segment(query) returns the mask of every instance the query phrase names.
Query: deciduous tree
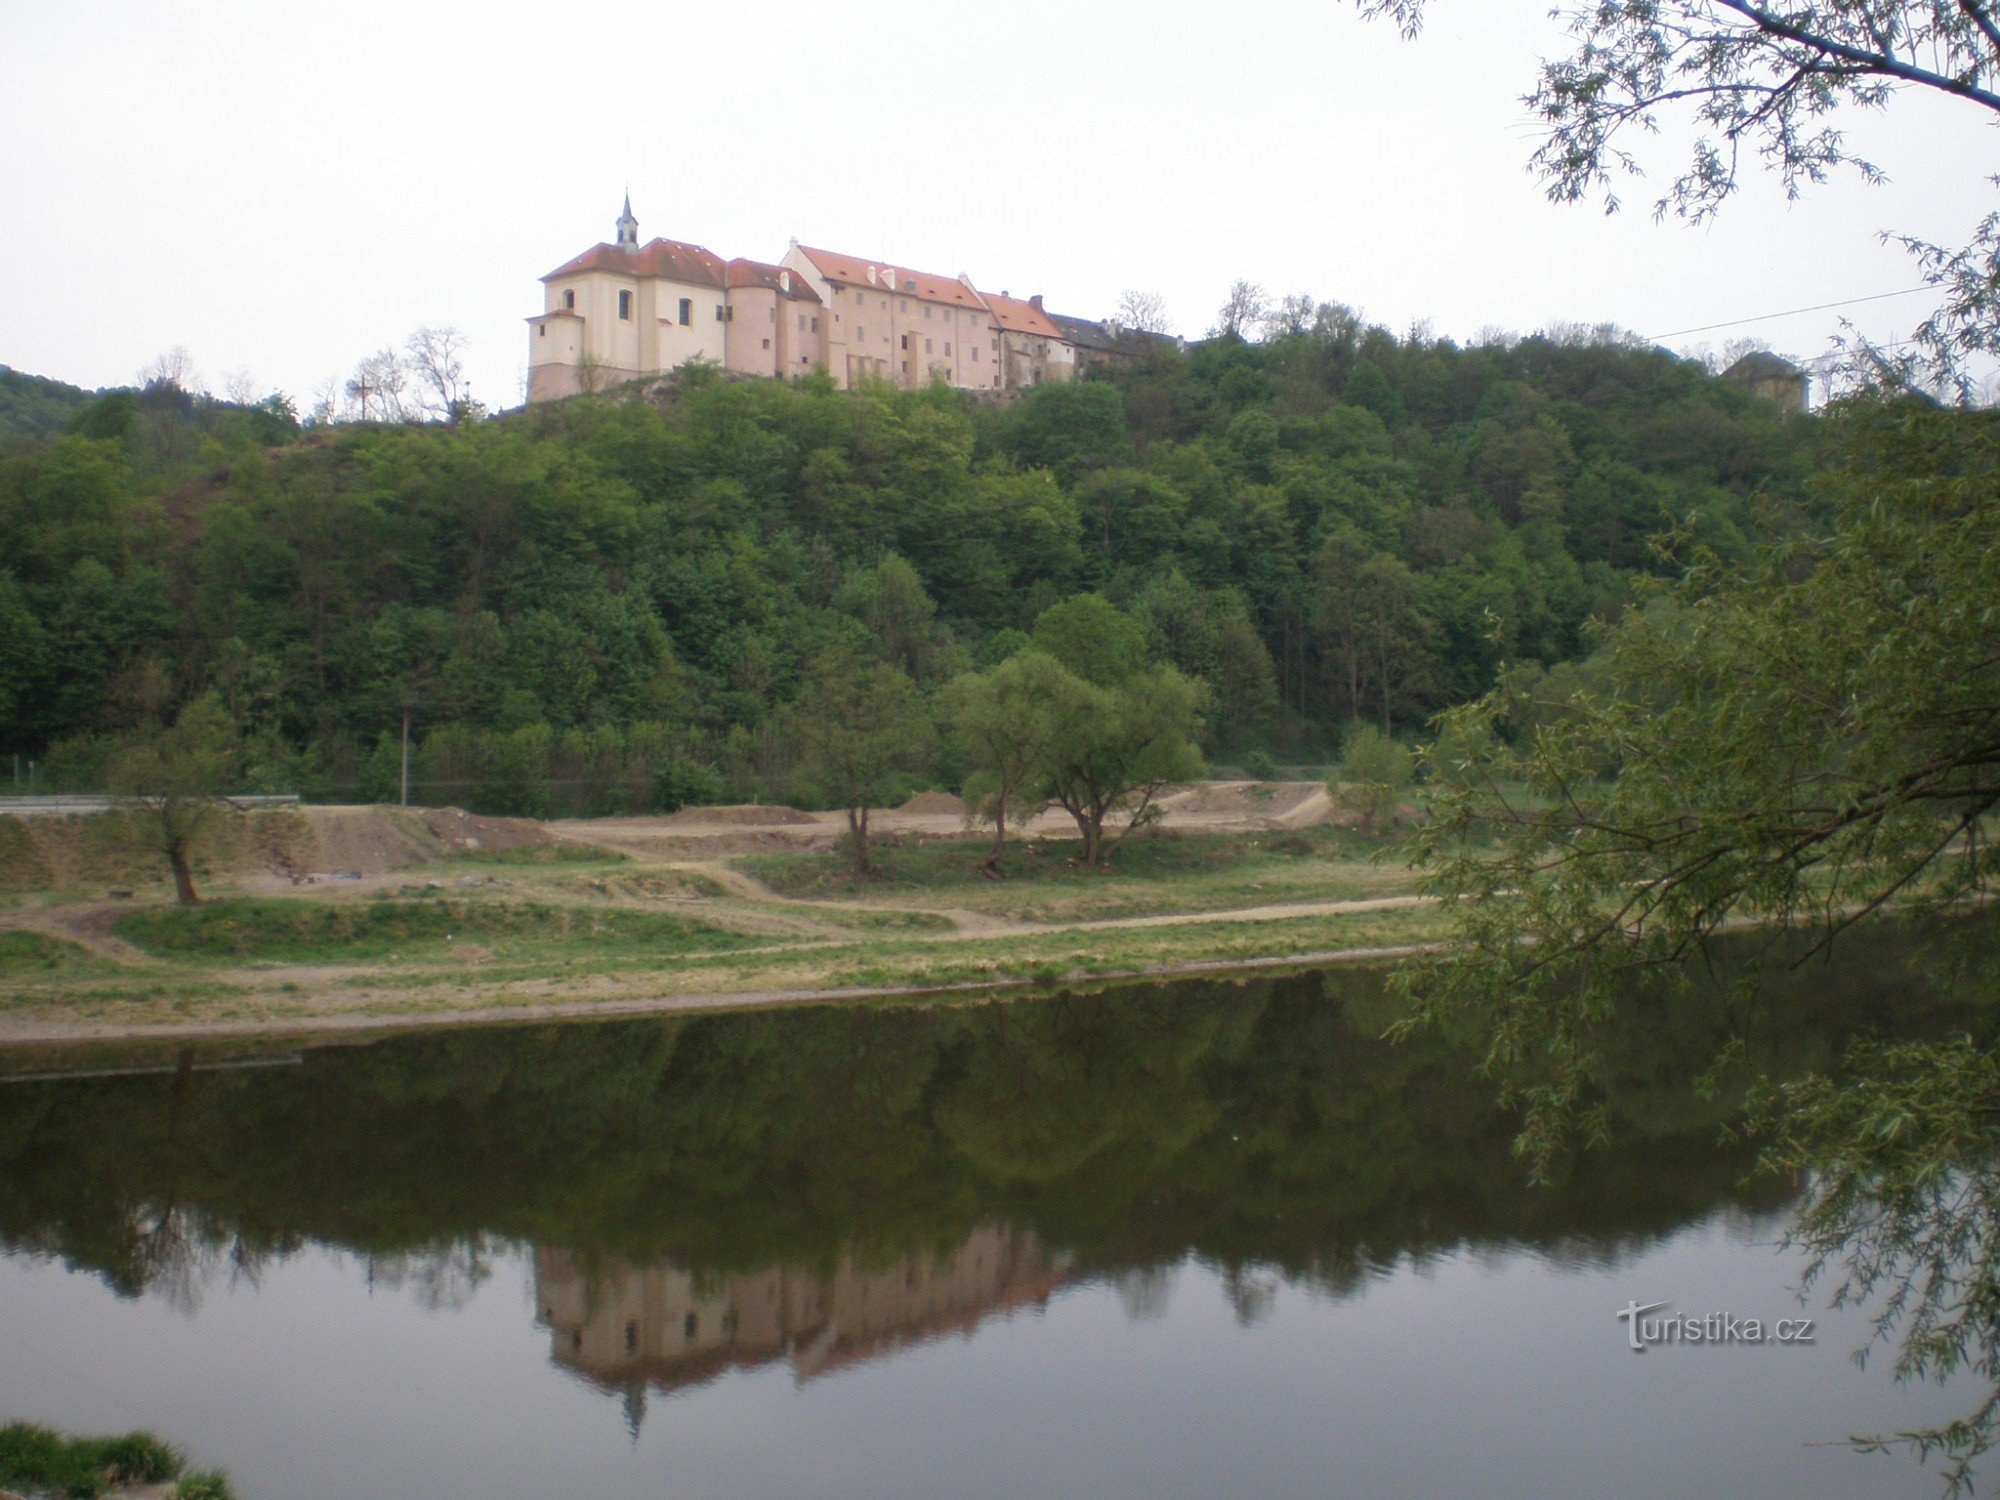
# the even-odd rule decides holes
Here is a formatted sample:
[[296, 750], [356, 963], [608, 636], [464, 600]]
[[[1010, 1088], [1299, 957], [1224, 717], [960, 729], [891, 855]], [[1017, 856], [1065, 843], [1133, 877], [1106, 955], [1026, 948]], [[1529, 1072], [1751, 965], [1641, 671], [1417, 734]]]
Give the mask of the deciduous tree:
[[[1112, 686], [1099, 686], [1065, 674], [1055, 682], [1050, 713], [1054, 730], [1044, 753], [1042, 778], [1051, 799], [1073, 817], [1082, 841], [1082, 862], [1088, 866], [1101, 865], [1133, 829], [1158, 820], [1158, 797], [1172, 787], [1203, 775], [1204, 766], [1196, 744], [1207, 699], [1205, 687], [1162, 665], [1141, 671]], [[1125, 823], [1106, 843], [1106, 821], [1122, 813]]]
[[869, 840], [869, 812], [882, 801], [892, 773], [921, 763], [932, 735], [930, 720], [910, 678], [899, 669], [843, 651], [819, 660], [810, 686], [799, 696], [791, 719], [801, 754], [801, 770], [827, 798], [845, 809], [848, 818], [851, 852], [857, 874], [870, 874], [873, 868]]
[[983, 672], [963, 674], [948, 685], [945, 698], [946, 713], [978, 775], [968, 789], [995, 824], [995, 842], [981, 866], [994, 871], [1005, 851], [1009, 817], [1031, 817], [1047, 797], [1034, 795], [1060, 724], [1058, 713], [1080, 705], [1066, 687], [1074, 681], [1050, 655], [1030, 649], [1009, 657]]
[[108, 766], [108, 788], [137, 808], [147, 842], [167, 861], [181, 906], [198, 903], [191, 857], [199, 838], [221, 813], [224, 795], [235, 785], [241, 769], [241, 743], [237, 728], [213, 694], [204, 694], [182, 709], [170, 727], [151, 725], [131, 732], [116, 749]]

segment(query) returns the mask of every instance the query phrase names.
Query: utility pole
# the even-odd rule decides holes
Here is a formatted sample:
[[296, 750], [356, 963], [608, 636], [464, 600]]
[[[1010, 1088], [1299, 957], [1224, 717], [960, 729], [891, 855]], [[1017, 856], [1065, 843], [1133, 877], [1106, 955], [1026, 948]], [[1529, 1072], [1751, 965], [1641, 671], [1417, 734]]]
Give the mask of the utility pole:
[[400, 805], [407, 808], [409, 801], [409, 739], [410, 715], [407, 708], [402, 717], [400, 773]]

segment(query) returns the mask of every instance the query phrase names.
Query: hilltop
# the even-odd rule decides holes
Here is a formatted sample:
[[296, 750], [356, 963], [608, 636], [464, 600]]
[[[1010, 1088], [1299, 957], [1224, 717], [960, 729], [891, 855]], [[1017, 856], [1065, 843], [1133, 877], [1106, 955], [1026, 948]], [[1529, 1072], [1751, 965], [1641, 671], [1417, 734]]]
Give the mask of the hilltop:
[[[824, 380], [725, 380], [708, 373], [462, 424], [301, 426], [281, 401], [243, 407], [162, 387], [85, 397], [61, 434], [17, 442], [0, 467], [0, 749], [40, 761], [44, 787], [97, 781], [109, 733], [212, 690], [254, 743], [258, 784], [353, 800], [385, 799], [396, 782], [394, 734], [411, 711], [418, 799], [516, 815], [666, 810], [687, 801], [804, 801], [788, 707], [829, 649], [860, 651], [902, 669], [926, 699], [955, 675], [1052, 639], [1052, 609], [1091, 595], [1110, 605], [1111, 638], [1070, 644], [1171, 665], [1209, 686], [1205, 749], [1224, 765], [1323, 759], [1357, 718], [1410, 734], [1435, 710], [1482, 692], [1503, 660], [1579, 671], [1592, 626], [1629, 609], [1645, 579], [1675, 568], [1651, 540], [1669, 523], [1726, 559], [1806, 516], [1818, 426], [1718, 382], [1698, 365], [1612, 337], [1534, 338], [1469, 347], [1392, 335], [1325, 308], [1312, 326], [1259, 343], [1230, 338], [1156, 355], [1113, 378], [1044, 386], [999, 409], [949, 389], [836, 391]], [[964, 763], [948, 738], [892, 792], [958, 787]]]

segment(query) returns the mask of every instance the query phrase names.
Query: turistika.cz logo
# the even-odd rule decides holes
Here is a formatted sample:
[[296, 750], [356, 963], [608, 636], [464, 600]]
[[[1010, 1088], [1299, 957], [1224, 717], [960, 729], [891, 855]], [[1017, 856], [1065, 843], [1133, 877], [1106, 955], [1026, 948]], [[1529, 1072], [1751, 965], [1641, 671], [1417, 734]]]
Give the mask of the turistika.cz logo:
[[1640, 1354], [1657, 1345], [1716, 1345], [1813, 1344], [1816, 1340], [1814, 1318], [1786, 1318], [1767, 1322], [1720, 1311], [1701, 1316], [1662, 1312], [1672, 1306], [1668, 1300], [1646, 1304], [1630, 1303], [1616, 1314], [1618, 1320], [1627, 1325], [1628, 1348]]

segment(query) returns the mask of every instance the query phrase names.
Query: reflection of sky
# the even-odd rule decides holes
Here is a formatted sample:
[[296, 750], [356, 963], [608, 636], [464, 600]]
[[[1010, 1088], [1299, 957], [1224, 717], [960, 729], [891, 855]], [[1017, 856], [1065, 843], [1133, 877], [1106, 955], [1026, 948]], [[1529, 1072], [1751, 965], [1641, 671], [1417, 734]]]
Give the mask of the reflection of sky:
[[496, 1250], [491, 1276], [454, 1307], [428, 1308], [415, 1285], [369, 1287], [364, 1260], [314, 1249], [267, 1268], [257, 1288], [217, 1278], [192, 1317], [155, 1298], [120, 1302], [96, 1278], [25, 1258], [0, 1259], [0, 1413], [91, 1432], [150, 1426], [231, 1475], [256, 1500], [411, 1495], [757, 1496], [1688, 1495], [1935, 1496], [1939, 1487], [1905, 1458], [1857, 1457], [1837, 1444], [1850, 1432], [1938, 1422], [1972, 1405], [1974, 1391], [1896, 1390], [1882, 1359], [1859, 1371], [1849, 1357], [1866, 1335], [1860, 1319], [1824, 1317], [1817, 1348], [1666, 1348], [1634, 1356], [1613, 1313], [1630, 1300], [1770, 1319], [1799, 1312], [1789, 1292], [1797, 1263], [1770, 1248], [1779, 1224], [1720, 1212], [1611, 1266], [1488, 1249], [1399, 1264], [1344, 1298], [1276, 1281], [1261, 1315], [1246, 1325], [1237, 1310], [1264, 1300], [1199, 1262], [1151, 1279], [1071, 1283], [1050, 1301], [802, 1385], [772, 1364], [653, 1402], [635, 1443], [620, 1402], [552, 1365], [534, 1304], [530, 1253]]

